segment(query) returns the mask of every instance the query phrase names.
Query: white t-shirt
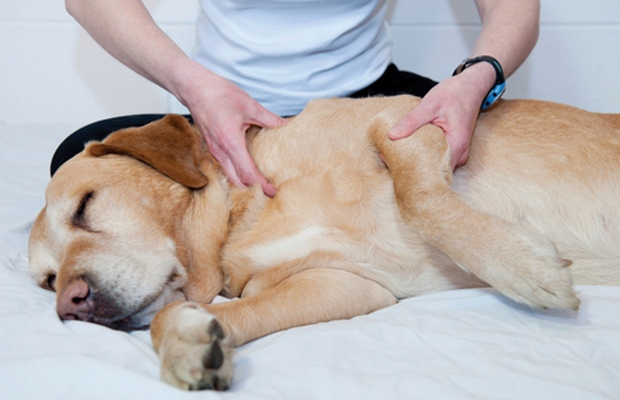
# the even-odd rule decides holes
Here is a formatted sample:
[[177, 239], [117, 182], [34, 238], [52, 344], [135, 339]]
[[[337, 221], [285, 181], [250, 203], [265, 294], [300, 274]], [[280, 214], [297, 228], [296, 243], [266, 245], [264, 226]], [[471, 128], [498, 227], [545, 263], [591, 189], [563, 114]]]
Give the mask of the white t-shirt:
[[270, 111], [280, 115], [296, 115], [311, 99], [345, 96], [369, 85], [381, 76], [391, 61], [391, 35], [384, 19], [388, 0], [200, 0], [202, 9], [197, 25], [197, 46], [193, 57], [208, 69], [234, 82]]

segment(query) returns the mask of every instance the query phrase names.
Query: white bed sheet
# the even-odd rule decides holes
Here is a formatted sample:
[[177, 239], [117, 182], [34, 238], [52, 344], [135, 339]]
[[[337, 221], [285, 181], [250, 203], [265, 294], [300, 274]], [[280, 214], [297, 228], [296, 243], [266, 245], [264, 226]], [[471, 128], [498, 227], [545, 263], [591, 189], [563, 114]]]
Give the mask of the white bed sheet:
[[236, 369], [233, 387], [226, 393], [206, 392], [185, 393], [160, 382], [158, 359], [151, 347], [148, 332], [125, 333], [82, 322], [62, 322], [56, 317], [53, 294], [38, 288], [30, 278], [27, 267], [27, 239], [30, 225], [43, 204], [50, 157], [56, 146], [74, 127], [59, 125], [0, 126], [0, 399], [373, 399], [560, 399], [565, 400], [620, 399], [620, 287], [579, 287], [583, 303], [580, 313], [549, 311], [537, 312], [515, 305], [490, 289], [452, 291], [405, 300], [393, 307], [366, 316], [292, 329], [257, 340], [238, 349], [234, 359]]

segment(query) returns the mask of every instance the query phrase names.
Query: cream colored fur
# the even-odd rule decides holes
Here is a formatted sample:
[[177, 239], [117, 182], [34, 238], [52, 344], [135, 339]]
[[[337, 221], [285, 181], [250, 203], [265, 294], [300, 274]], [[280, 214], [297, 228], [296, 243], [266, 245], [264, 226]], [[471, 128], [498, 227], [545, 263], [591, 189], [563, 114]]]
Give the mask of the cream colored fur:
[[[620, 116], [589, 113], [563, 105], [534, 101], [505, 101], [479, 117], [468, 162], [453, 174], [449, 168], [449, 151], [442, 130], [428, 125], [407, 139], [393, 142], [386, 138], [388, 129], [419, 102], [415, 97], [318, 100], [282, 128], [248, 133], [248, 145], [261, 171], [277, 186], [278, 194], [270, 200], [258, 188], [236, 188], [229, 185], [198, 134], [183, 118], [174, 115], [144, 127], [116, 132], [102, 143], [91, 143], [85, 151], [61, 167], [48, 186], [45, 208], [34, 223], [29, 246], [31, 268], [39, 284], [57, 292], [60, 315], [70, 319], [77, 300], [83, 300], [75, 312], [76, 318], [129, 330], [150, 325], [154, 344], [162, 359], [162, 379], [185, 389], [228, 388], [232, 378], [231, 348], [273, 332], [295, 326], [351, 317], [392, 305], [402, 298], [450, 289], [491, 285], [510, 298], [530, 306], [575, 309], [580, 305], [572, 284], [620, 284]], [[241, 299], [210, 305], [217, 294]]]

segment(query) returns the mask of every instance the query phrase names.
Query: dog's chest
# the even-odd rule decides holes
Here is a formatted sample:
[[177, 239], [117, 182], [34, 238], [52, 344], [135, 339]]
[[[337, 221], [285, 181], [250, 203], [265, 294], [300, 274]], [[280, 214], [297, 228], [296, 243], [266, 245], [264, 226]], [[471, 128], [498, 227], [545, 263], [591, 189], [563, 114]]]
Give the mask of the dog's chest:
[[254, 207], [251, 202], [232, 230], [222, 252], [222, 266], [227, 278], [228, 295], [234, 297], [239, 296], [248, 282], [269, 273], [287, 276], [309, 268], [334, 268], [345, 269], [374, 280], [379, 280], [386, 276], [396, 277], [390, 286], [398, 285], [397, 281], [410, 281], [411, 276], [401, 275], [415, 273], [409, 266], [422, 263], [428, 252], [420, 249], [422, 241], [402, 221], [394, 198], [392, 182], [386, 172], [370, 177], [347, 171], [333, 173], [289, 181], [279, 187], [279, 192], [275, 199], [267, 201], [262, 207]]

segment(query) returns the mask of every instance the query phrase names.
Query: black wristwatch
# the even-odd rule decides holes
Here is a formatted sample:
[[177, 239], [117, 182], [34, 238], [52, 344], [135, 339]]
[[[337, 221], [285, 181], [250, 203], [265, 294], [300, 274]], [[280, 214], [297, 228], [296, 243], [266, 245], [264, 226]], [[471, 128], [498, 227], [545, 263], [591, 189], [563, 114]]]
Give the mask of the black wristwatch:
[[492, 65], [496, 73], [496, 79], [494, 87], [490, 90], [481, 106], [481, 110], [486, 110], [489, 108], [502, 96], [506, 89], [506, 82], [501, 64], [494, 58], [490, 56], [483, 55], [481, 56], [465, 59], [454, 71], [453, 76], [458, 74], [471, 65], [481, 62], [486, 62]]

